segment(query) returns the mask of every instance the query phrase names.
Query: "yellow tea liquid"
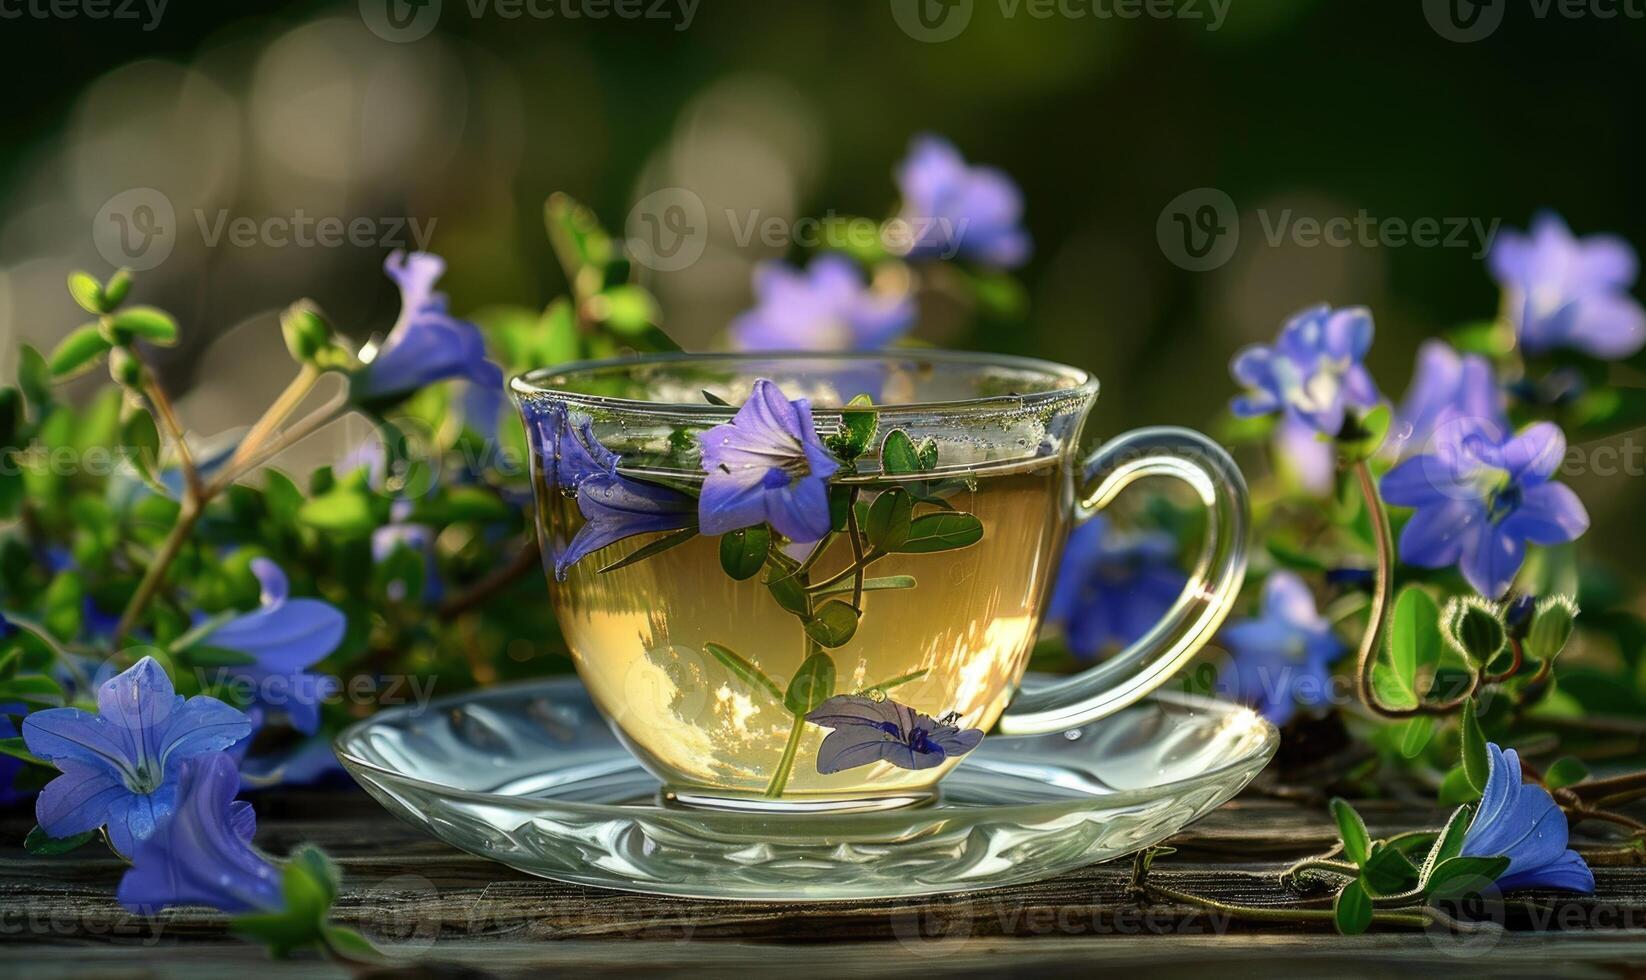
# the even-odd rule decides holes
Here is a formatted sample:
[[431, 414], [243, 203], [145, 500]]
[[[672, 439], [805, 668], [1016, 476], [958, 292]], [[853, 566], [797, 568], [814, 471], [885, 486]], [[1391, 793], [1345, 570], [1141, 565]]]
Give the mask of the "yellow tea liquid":
[[[734, 651], [784, 688], [810, 651], [800, 621], [782, 608], [763, 583], [770, 569], [744, 581], [733, 580], [721, 567], [718, 538], [701, 537], [622, 568], [597, 572], [661, 536], [649, 533], [628, 539], [582, 559], [552, 589], [557, 614], [581, 676], [598, 707], [624, 727], [630, 747], [667, 782], [759, 794], [767, 788], [790, 737], [795, 716], [769, 693], [740, 678], [704, 649], [711, 642]], [[867, 567], [868, 579], [911, 575], [915, 587], [865, 592], [859, 628], [845, 645], [828, 651], [836, 670], [835, 694], [849, 694], [916, 673], [920, 677], [892, 688], [885, 695], [936, 719], [953, 711], [959, 728], [990, 729], [1010, 699], [1036, 637], [1040, 599], [1052, 574], [1070, 509], [1062, 473], [1054, 460], [1029, 470], [976, 471], [967, 484], [942, 494], [956, 510], [976, 516], [985, 528], [980, 542], [961, 549], [924, 554], [890, 554]], [[826, 776], [817, 772], [818, 745], [830, 730], [807, 724], [782, 796], [790, 798], [915, 790], [931, 786], [960, 759], [918, 772], [880, 761]], [[808, 571], [808, 582], [821, 584], [854, 562], [850, 542], [844, 534], [836, 536]], [[548, 493], [550, 512], [542, 515], [562, 542], [583, 522], [573, 499]], [[863, 504], [894, 483], [854, 482]], [[851, 600], [850, 588], [828, 597]]]

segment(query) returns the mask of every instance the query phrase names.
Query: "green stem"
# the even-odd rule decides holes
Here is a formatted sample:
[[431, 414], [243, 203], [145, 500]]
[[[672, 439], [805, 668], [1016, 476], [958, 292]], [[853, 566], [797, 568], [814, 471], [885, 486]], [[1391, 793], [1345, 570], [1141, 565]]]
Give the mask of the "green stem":
[[823, 590], [846, 580], [881, 559], [887, 556], [888, 552], [875, 550], [864, 556], [861, 561], [856, 561], [851, 565], [820, 583], [808, 587], [810, 591], [815, 592]]
[[853, 566], [855, 570], [853, 574], [852, 606], [861, 616], [863, 607], [864, 553], [856, 513], [856, 505], [859, 493], [858, 488], [852, 487], [848, 498], [847, 515], [848, 530], [853, 556]]
[[795, 714], [790, 733], [778, 766], [764, 792], [766, 798], [776, 798], [781, 797], [794, 766], [798, 751], [800, 741], [804, 733], [806, 722], [804, 715]]
[[180, 552], [189, 535], [203, 513], [203, 504], [195, 504], [191, 493], [185, 500], [177, 521], [149, 565], [142, 580], [123, 613], [114, 632], [113, 643], [117, 650], [158, 591], [170, 566]]
[[[1190, 905], [1220, 912], [1251, 921], [1298, 923], [1336, 923], [1335, 911], [1328, 909], [1300, 909], [1253, 906], [1229, 903], [1184, 892], [1151, 882], [1145, 882], [1140, 886], [1146, 893]], [[1424, 909], [1414, 912], [1373, 911], [1372, 919], [1373, 924], [1396, 925], [1422, 928], [1434, 920], [1432, 910]]]

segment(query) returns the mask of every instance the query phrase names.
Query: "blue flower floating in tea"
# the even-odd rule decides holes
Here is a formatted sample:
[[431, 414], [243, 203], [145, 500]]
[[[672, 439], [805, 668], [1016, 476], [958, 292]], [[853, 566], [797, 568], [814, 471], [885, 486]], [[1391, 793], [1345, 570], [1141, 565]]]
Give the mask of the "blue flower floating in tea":
[[104, 826], [116, 852], [128, 856], [172, 816], [179, 797], [179, 778], [184, 760], [209, 753], [218, 753], [249, 735], [253, 726], [242, 712], [219, 700], [202, 694], [186, 699], [176, 694], [168, 674], [152, 657], [144, 657], [129, 669], [103, 683], [97, 690], [98, 714], [71, 707], [36, 711], [25, 718], [21, 729], [29, 752], [54, 764], [62, 773], [43, 788], [35, 806], [39, 826], [52, 837], [69, 837]]
[[1629, 357], [1646, 345], [1646, 310], [1629, 293], [1638, 275], [1638, 260], [1633, 248], [1616, 236], [1598, 235], [1576, 238], [1558, 215], [1546, 211], [1535, 218], [1529, 235], [1505, 230], [1494, 240], [1488, 260], [1493, 277], [1503, 289], [1506, 313], [1525, 352], [1536, 355], [1558, 348], [1576, 349], [1594, 357], [1611, 360]]
[[1369, 409], [1381, 399], [1371, 375], [1361, 363], [1372, 343], [1374, 326], [1369, 310], [1359, 306], [1334, 310], [1323, 304], [1298, 313], [1286, 323], [1274, 345], [1254, 345], [1239, 352], [1230, 366], [1234, 378], [1249, 389], [1230, 406], [1236, 416], [1249, 417], [1282, 413], [1329, 438], [1336, 438], [1343, 429], [1349, 407]]
[[1491, 766], [1481, 802], [1464, 839], [1461, 853], [1466, 856], [1509, 857], [1509, 865], [1495, 883], [1503, 890], [1538, 887], [1593, 893], [1595, 886], [1593, 874], [1580, 855], [1568, 847], [1568, 822], [1546, 788], [1523, 783], [1519, 757], [1514, 749], [1504, 750], [1494, 743], [1486, 743]]
[[250, 804], [233, 800], [241, 781], [233, 760], [221, 752], [191, 760], [182, 767], [178, 780], [176, 813], [136, 849], [131, 866], [117, 888], [116, 899], [128, 910], [146, 915], [176, 905], [203, 905], [230, 912], [273, 911], [282, 908], [281, 873], [249, 844], [257, 826]]
[[1020, 189], [1005, 173], [992, 167], [970, 166], [952, 143], [930, 134], [915, 137], [905, 160], [897, 168], [896, 177], [904, 202], [899, 217], [905, 223], [912, 238], [908, 254], [914, 258], [966, 258], [994, 268], [1015, 268], [1028, 260], [1032, 241], [1020, 224], [1023, 207]]
[[813, 351], [870, 350], [888, 347], [913, 325], [916, 313], [914, 302], [906, 291], [884, 295], [869, 286], [857, 264], [841, 255], [827, 254], [815, 258], [804, 272], [777, 260], [759, 264], [752, 279], [758, 305], [738, 317], [729, 328], [738, 347], [747, 350], [806, 350]]
[[572, 416], [562, 405], [553, 405], [533, 412], [531, 434], [546, 468], [547, 483], [561, 493], [574, 497], [585, 522], [553, 559], [556, 578], [563, 581], [572, 566], [584, 557], [607, 546], [637, 534], [679, 530], [694, 524], [698, 503], [687, 494], [662, 486], [631, 479], [618, 474], [619, 456], [603, 446], [594, 433], [592, 419], [585, 415]]
[[789, 400], [774, 382], [760, 378], [731, 422], [716, 426], [699, 435], [705, 477], [699, 502], [699, 525], [703, 534], [716, 535], [765, 523], [792, 541], [817, 541], [832, 530], [827, 481], [840, 467], [814, 430], [809, 402], [805, 399]]
[[962, 729], [951, 723], [953, 718], [935, 719], [888, 698], [878, 699], [863, 695], [837, 695], [826, 700], [804, 717], [809, 722], [832, 730], [820, 745], [816, 764], [819, 774], [830, 774], [884, 760], [903, 769], [918, 770], [932, 768], [972, 750], [984, 739], [981, 729]]
[[1469, 584], [1487, 598], [1498, 598], [1509, 588], [1524, 561], [1527, 543], [1552, 546], [1576, 539], [1590, 523], [1582, 502], [1568, 486], [1550, 481], [1564, 458], [1566, 443], [1562, 431], [1551, 423], [1535, 423], [1516, 435], [1482, 418], [1455, 417], [1442, 423], [1433, 440], [1433, 452], [1408, 459], [1384, 475], [1380, 489], [1386, 502], [1417, 509], [1402, 531], [1399, 543], [1400, 560], [1417, 567], [1440, 568], [1456, 564]]

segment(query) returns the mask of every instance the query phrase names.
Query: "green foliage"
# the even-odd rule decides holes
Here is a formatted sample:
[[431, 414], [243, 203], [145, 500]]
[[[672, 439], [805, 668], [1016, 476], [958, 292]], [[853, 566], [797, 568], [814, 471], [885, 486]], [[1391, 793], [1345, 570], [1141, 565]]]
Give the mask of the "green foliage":
[[721, 536], [719, 549], [721, 566], [730, 577], [737, 580], [746, 580], [759, 573], [765, 564], [770, 546], [770, 533], [764, 525], [733, 531]]
[[817, 707], [834, 694], [836, 674], [834, 662], [827, 654], [818, 653], [810, 656], [803, 662], [790, 682], [783, 696], [784, 706], [794, 715], [803, 716]]
[[1330, 808], [1339, 829], [1339, 833], [1346, 858], [1358, 866], [1364, 867], [1370, 854], [1370, 839], [1363, 820], [1350, 804], [1340, 798], [1333, 798], [1330, 803]]
[[278, 911], [235, 916], [229, 924], [234, 931], [264, 943], [276, 958], [285, 958], [300, 950], [315, 946], [354, 961], [371, 961], [381, 958], [374, 947], [356, 933], [327, 923], [328, 917], [339, 890], [340, 876], [335, 864], [317, 848], [303, 845], [296, 850], [284, 865], [281, 877], [282, 908]]
[[851, 464], [864, 453], [872, 442], [878, 426], [878, 413], [867, 409], [873, 403], [868, 395], [860, 394], [851, 399], [842, 411], [841, 430], [825, 438], [825, 446], [844, 463]]
[[1472, 699], [1464, 705], [1461, 719], [1462, 757], [1462, 768], [1468, 783], [1478, 795], [1484, 793], [1490, 771], [1490, 763], [1486, 740], [1478, 719], [1476, 702]]

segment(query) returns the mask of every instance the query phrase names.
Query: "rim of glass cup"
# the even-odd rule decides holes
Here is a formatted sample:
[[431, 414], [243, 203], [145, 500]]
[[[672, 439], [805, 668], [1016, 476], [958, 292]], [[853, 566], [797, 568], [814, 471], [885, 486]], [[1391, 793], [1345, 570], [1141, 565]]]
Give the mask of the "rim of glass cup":
[[[878, 413], [972, 413], [1024, 408], [1071, 399], [1095, 397], [1100, 382], [1088, 371], [1044, 359], [982, 352], [914, 349], [834, 352], [802, 351], [763, 351], [702, 353], [670, 352], [576, 361], [527, 371], [510, 379], [510, 389], [517, 397], [549, 395], [583, 406], [640, 413], [684, 414], [712, 418], [727, 418], [738, 412], [738, 406], [696, 402], [655, 401], [576, 392], [547, 382], [552, 379], [663, 365], [697, 363], [716, 365], [763, 362], [791, 362], [938, 363], [1011, 370], [1042, 375], [1045, 379], [1066, 384], [1025, 393], [924, 401], [890, 402], [873, 406]], [[812, 406], [815, 413], [839, 413], [844, 406]]]

